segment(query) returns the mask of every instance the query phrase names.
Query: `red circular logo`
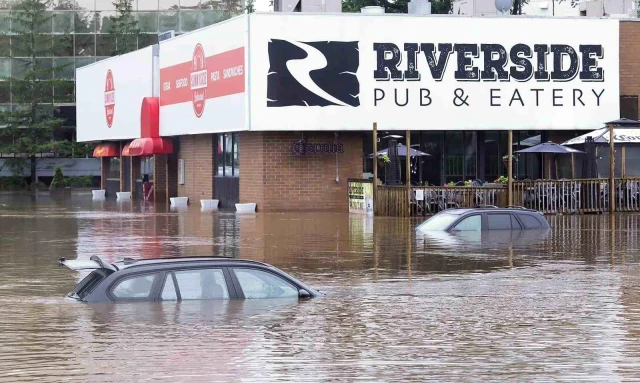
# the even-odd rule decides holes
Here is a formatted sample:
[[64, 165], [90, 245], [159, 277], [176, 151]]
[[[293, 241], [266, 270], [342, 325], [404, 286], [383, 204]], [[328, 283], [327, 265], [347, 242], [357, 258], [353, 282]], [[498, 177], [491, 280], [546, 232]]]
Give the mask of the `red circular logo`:
[[190, 87], [192, 96], [192, 100], [194, 112], [198, 118], [202, 116], [205, 106], [208, 75], [206, 67], [206, 58], [202, 44], [197, 44], [194, 50], [192, 62], [192, 66], [190, 76]]
[[109, 128], [111, 128], [113, 122], [115, 105], [115, 89], [112, 71], [108, 70], [106, 78], [105, 87], [104, 97], [105, 105], [105, 111], [106, 121]]

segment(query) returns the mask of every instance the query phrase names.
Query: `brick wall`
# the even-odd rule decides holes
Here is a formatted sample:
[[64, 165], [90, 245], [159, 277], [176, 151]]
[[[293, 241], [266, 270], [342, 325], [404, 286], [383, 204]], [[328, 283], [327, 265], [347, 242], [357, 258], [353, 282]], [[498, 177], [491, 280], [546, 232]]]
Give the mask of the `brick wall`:
[[[188, 197], [190, 204], [199, 204], [201, 199], [213, 199], [213, 191], [214, 159], [213, 134], [203, 134], [201, 135], [179, 136], [179, 149], [176, 161], [181, 158], [185, 163], [185, 170], [184, 185], [177, 185], [177, 195], [183, 197]], [[177, 161], [176, 163], [176, 183], [177, 181]]]
[[247, 202], [257, 203], [258, 209], [262, 209], [264, 204], [264, 157], [263, 159], [264, 146], [263, 141], [264, 133], [260, 132], [241, 132], [239, 135], [239, 144], [240, 184], [239, 199], [240, 203]]
[[[301, 132], [270, 132], [260, 133], [248, 132], [240, 135], [240, 202], [255, 202], [260, 211], [316, 210], [339, 211], [348, 212], [347, 178], [362, 178], [362, 133], [352, 132], [343, 132], [338, 135], [337, 142], [344, 144], [344, 153], [336, 154], [308, 154], [304, 156], [297, 156], [291, 153], [291, 144], [302, 137]], [[333, 143], [335, 139], [333, 132], [306, 132], [303, 137], [310, 143]], [[340, 182], [335, 182], [338, 175]]]
[[634, 21], [620, 21], [620, 75], [620, 96], [636, 96], [640, 95], [640, 22]]
[[110, 159], [107, 157], [101, 157], [101, 190], [106, 190], [106, 182], [108, 175], [110, 171]]
[[167, 157], [169, 157], [165, 154], [155, 154], [154, 157], [153, 183], [154, 189], [154, 199], [155, 203], [168, 203], [167, 192], [166, 188], [167, 184], [166, 179]]

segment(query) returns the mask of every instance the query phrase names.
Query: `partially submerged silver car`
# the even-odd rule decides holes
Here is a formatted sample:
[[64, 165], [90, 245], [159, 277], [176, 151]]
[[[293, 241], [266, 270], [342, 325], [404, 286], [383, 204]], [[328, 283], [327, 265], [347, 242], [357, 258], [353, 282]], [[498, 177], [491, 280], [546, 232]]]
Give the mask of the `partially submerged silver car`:
[[166, 258], [142, 260], [128, 259], [112, 264], [105, 262], [97, 256], [93, 256], [88, 260], [68, 260], [61, 258], [58, 263], [73, 270], [93, 270], [68, 294], [69, 298], [88, 303], [131, 301], [169, 301], [222, 299], [311, 298], [321, 296], [319, 292], [304, 284], [285, 272], [271, 265], [256, 261], [214, 257]]
[[550, 229], [550, 225], [541, 213], [537, 211], [523, 208], [502, 208], [490, 207], [488, 208], [448, 209], [440, 212], [419, 225], [416, 229], [417, 232], [446, 231], [446, 232], [467, 231], [502, 230], [546, 230]]

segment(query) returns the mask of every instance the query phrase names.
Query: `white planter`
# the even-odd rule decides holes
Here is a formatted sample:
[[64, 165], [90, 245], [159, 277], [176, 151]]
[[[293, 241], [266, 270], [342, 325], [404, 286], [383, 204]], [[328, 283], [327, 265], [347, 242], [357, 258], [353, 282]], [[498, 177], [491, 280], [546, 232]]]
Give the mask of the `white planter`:
[[105, 197], [106, 190], [92, 190], [92, 195], [93, 199], [104, 199]]
[[220, 200], [214, 199], [204, 199], [200, 201], [201, 203], [201, 210], [214, 210], [218, 209], [219, 201]]
[[235, 204], [236, 209], [238, 213], [255, 213], [256, 209], [256, 203], [237, 203], [239, 204]]
[[188, 205], [188, 197], [173, 197], [171, 198], [170, 199], [170, 205], [174, 207], [184, 207]]
[[131, 200], [131, 192], [116, 192], [117, 200]]

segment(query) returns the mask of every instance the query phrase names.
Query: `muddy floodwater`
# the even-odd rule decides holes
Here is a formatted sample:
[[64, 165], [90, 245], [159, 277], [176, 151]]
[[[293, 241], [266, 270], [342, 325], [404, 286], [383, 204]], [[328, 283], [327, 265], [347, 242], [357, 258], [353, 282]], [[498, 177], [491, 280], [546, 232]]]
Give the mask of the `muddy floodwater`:
[[[324, 213], [298, 213], [237, 215], [233, 212], [201, 212], [197, 205], [181, 211], [116, 201], [93, 202], [90, 195], [74, 195], [65, 201], [46, 197], [0, 195], [0, 382], [49, 381], [218, 381], [246, 382], [365, 381], [369, 382], [446, 381], [640, 381], [640, 215], [621, 214], [612, 219], [607, 215], [548, 217], [554, 229], [546, 233], [513, 233], [421, 236], [412, 230], [420, 221]], [[77, 259], [98, 255], [112, 262], [126, 257], [197, 256], [213, 254], [258, 260], [274, 264], [325, 293], [327, 297], [303, 302], [289, 300], [126, 304], [91, 306], [63, 299], [83, 275], [57, 265], [58, 258]]]

